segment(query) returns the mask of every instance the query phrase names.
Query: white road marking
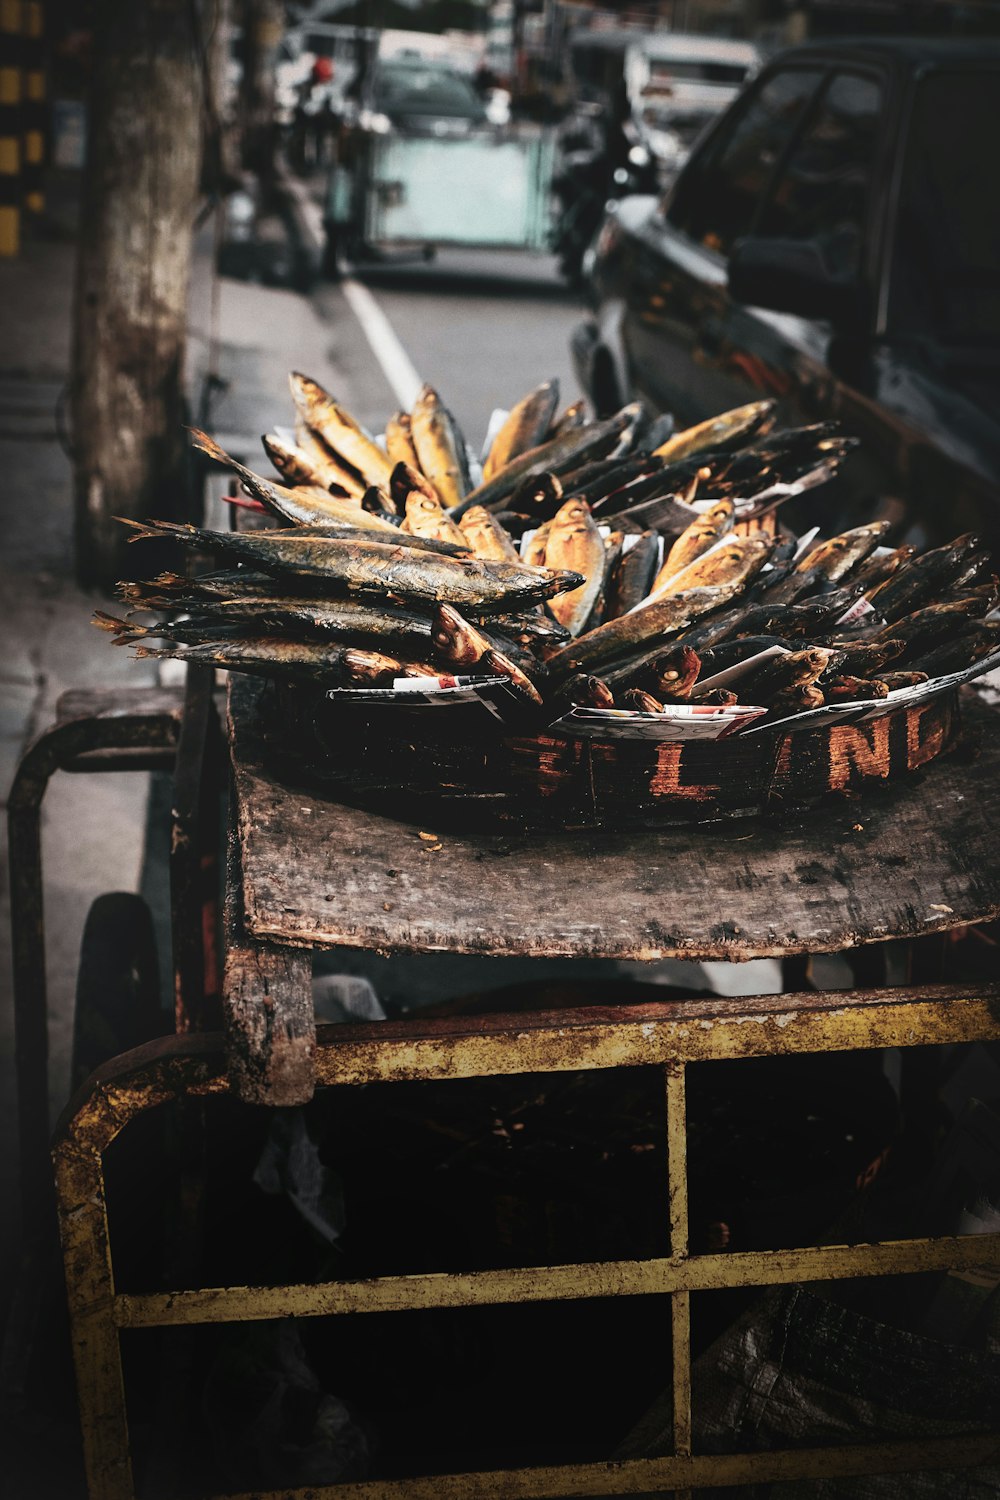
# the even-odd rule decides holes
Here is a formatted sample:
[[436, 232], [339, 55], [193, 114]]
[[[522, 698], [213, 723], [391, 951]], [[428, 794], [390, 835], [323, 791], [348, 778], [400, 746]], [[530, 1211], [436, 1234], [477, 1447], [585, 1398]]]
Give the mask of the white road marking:
[[360, 324], [370, 346], [401, 408], [406, 411], [412, 407], [423, 383], [388, 318], [367, 287], [350, 277], [345, 277], [341, 283], [342, 290]]

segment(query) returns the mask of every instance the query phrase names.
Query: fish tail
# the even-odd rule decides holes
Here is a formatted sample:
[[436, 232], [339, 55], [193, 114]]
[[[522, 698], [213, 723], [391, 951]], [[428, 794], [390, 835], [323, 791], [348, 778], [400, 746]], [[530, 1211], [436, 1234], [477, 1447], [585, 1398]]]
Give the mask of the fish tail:
[[219, 463], [230, 466], [232, 461], [222, 448], [205, 432], [195, 427], [188, 428], [194, 447]]
[[177, 654], [175, 648], [155, 648], [141, 644], [133, 644], [133, 653], [136, 658], [164, 658], [173, 656]]
[[121, 619], [102, 611], [95, 611], [90, 622], [97, 627], [110, 633], [119, 633], [124, 631], [135, 630], [145, 632], [143, 627], [130, 625], [127, 620]]

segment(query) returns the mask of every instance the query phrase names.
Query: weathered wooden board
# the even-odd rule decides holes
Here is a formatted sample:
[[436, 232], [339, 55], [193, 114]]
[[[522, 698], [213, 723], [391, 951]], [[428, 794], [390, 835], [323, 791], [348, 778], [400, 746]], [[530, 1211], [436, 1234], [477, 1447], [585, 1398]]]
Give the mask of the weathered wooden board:
[[232, 837], [227, 864], [227, 884], [225, 918], [226, 946], [223, 980], [223, 1001], [227, 1065], [231, 1084], [239, 1097], [248, 1103], [280, 1107], [305, 1103], [312, 1097], [315, 1085], [314, 1059], [316, 1036], [311, 984], [311, 960], [307, 954], [249, 940], [244, 927], [238, 851]]
[[[276, 779], [264, 760], [253, 713], [259, 689], [250, 682], [234, 682], [230, 694], [233, 756], [247, 928], [252, 935], [284, 944], [545, 957], [561, 956], [647, 960], [669, 957], [733, 960], [828, 951], [985, 920], [1000, 915], [1000, 715], [972, 704], [968, 710], [969, 739], [980, 749], [939, 759], [914, 777], [771, 824], [747, 821], [647, 831], [465, 832], [403, 821], [342, 805]], [[439, 848], [418, 834], [439, 832]]]

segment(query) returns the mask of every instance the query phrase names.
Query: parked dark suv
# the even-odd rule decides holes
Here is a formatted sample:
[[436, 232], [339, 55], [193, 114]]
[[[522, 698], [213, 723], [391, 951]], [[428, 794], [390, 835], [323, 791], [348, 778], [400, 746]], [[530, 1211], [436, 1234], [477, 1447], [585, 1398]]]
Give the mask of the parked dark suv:
[[834, 416], [863, 441], [849, 474], [853, 511], [895, 516], [914, 538], [937, 539], [975, 525], [1000, 544], [1000, 200], [996, 151], [1000, 140], [1000, 43], [881, 39], [804, 46], [778, 56], [703, 136], [666, 200], [632, 197], [612, 205], [591, 258], [595, 313], [573, 336], [577, 370], [598, 407], [611, 408], [635, 394], [687, 424], [764, 394], [780, 399], [782, 420], [796, 424]]

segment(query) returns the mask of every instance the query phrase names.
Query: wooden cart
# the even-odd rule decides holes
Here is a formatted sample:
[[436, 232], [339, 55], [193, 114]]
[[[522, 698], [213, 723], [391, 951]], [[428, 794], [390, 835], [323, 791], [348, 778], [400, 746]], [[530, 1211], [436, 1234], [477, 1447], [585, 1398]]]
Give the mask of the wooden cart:
[[[621, 833], [445, 833], [433, 848], [415, 826], [324, 800], [303, 787], [276, 782], [263, 757], [256, 686], [234, 681], [229, 692], [234, 795], [223, 994], [226, 1035], [177, 1036], [126, 1054], [92, 1076], [57, 1128], [54, 1157], [87, 1473], [92, 1500], [132, 1500], [134, 1493], [119, 1341], [123, 1329], [666, 1293], [672, 1305], [673, 1453], [663, 1457], [343, 1484], [307, 1491], [334, 1500], [446, 1500], [691, 1491], [712, 1485], [974, 1465], [996, 1455], [995, 1434], [723, 1456], [692, 1453], [689, 1297], [696, 1291], [978, 1266], [1000, 1255], [1000, 1236], [958, 1237], [693, 1255], [688, 1248], [685, 1076], [688, 1063], [723, 1059], [1000, 1039], [1000, 984], [938, 985], [730, 999], [710, 998], [637, 1006], [315, 1028], [311, 995], [311, 950], [323, 948], [653, 960], [668, 957], [738, 961], [855, 949], [991, 920], [1000, 912], [1000, 716], [972, 705], [966, 715], [976, 753], [939, 760], [916, 783], [905, 780], [860, 800], [835, 802], [783, 828], [760, 823]], [[670, 1253], [662, 1258], [278, 1286], [216, 1286], [135, 1294], [116, 1290], [105, 1201], [103, 1153], [138, 1114], [169, 1099], [234, 1093], [248, 1102], [274, 1106], [306, 1102], [315, 1090], [378, 1081], [463, 1078], [640, 1066], [664, 1070], [663, 1126], [669, 1161], [662, 1213], [670, 1228]]]

